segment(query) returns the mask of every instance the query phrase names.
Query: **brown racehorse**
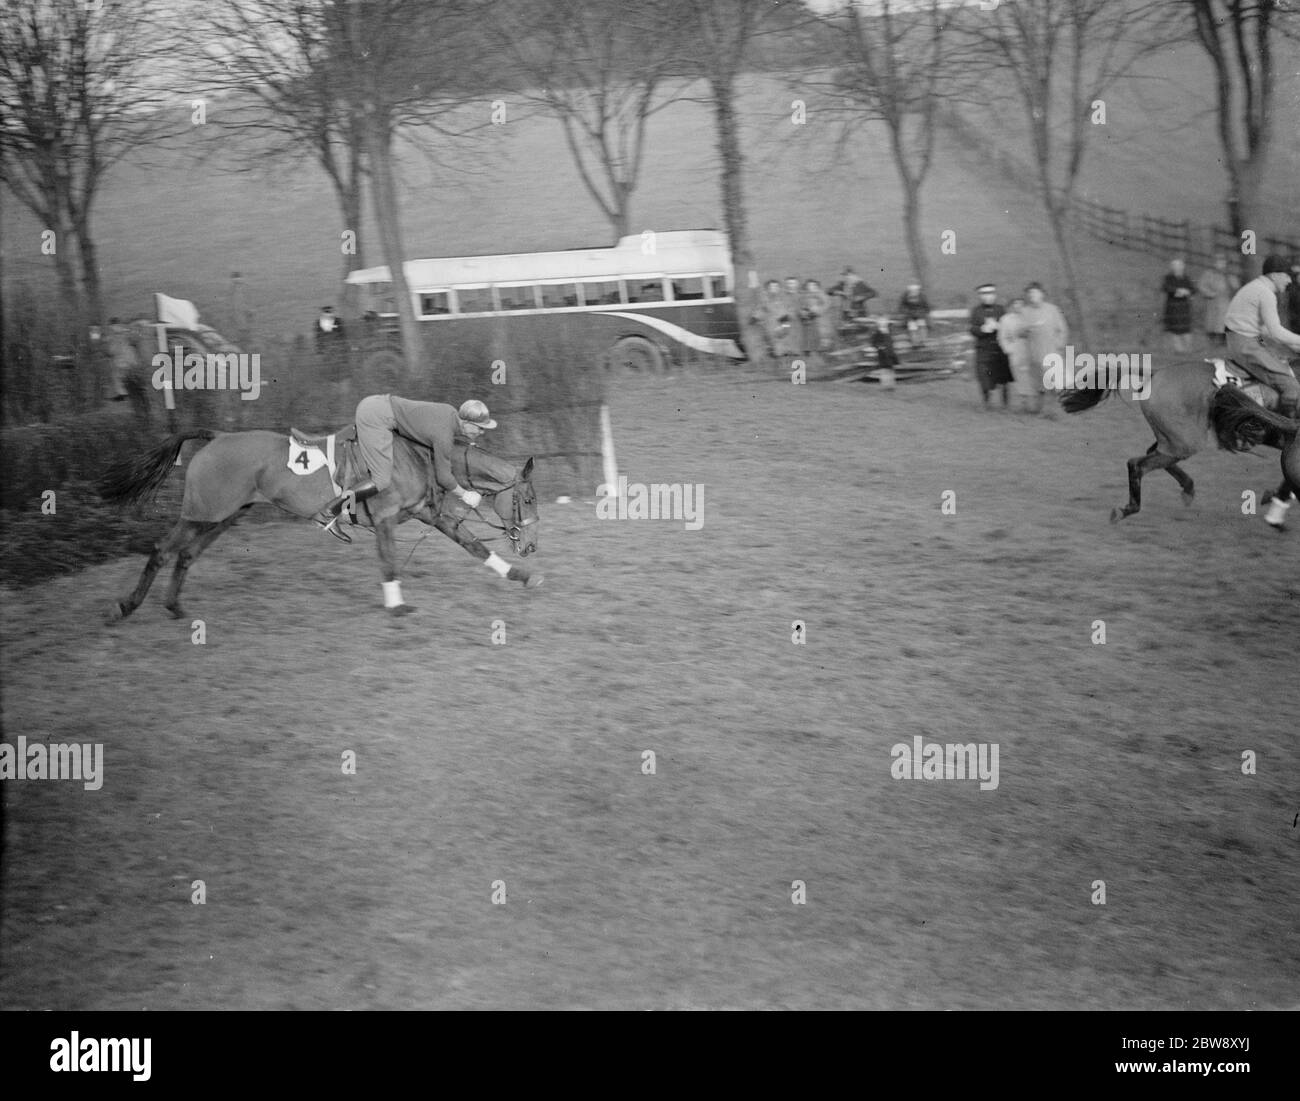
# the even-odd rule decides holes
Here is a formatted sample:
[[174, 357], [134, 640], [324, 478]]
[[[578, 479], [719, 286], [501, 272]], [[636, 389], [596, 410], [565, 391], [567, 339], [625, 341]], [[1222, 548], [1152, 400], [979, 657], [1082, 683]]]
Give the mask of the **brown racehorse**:
[[[1234, 386], [1215, 386], [1213, 364], [1195, 362], [1164, 365], [1153, 372], [1149, 397], [1137, 403], [1157, 439], [1144, 455], [1127, 460], [1130, 502], [1111, 511], [1112, 523], [1141, 510], [1141, 478], [1150, 471], [1165, 469], [1181, 486], [1184, 503], [1192, 503], [1195, 485], [1178, 463], [1199, 451], [1206, 442], [1207, 431], [1213, 432], [1220, 448], [1239, 453], [1261, 445], [1280, 449], [1283, 481], [1276, 494], [1278, 501], [1288, 502], [1300, 491], [1300, 423], [1264, 408]], [[1078, 413], [1093, 408], [1112, 392], [1106, 387], [1064, 392], [1060, 403], [1067, 413]], [[1270, 512], [1269, 523], [1281, 531], [1283, 523]]]
[[[149, 500], [167, 479], [186, 440], [211, 441], [192, 458], [186, 473], [181, 517], [166, 537], [155, 546], [133, 591], [109, 611], [109, 622], [131, 615], [144, 600], [158, 571], [173, 554], [177, 558], [164, 604], [174, 617], [184, 617], [178, 598], [187, 571], [196, 558], [256, 502], [269, 502], [299, 517], [315, 517], [336, 494], [326, 467], [299, 475], [289, 467], [291, 437], [268, 431], [220, 433], [209, 429], [192, 429], [176, 433], [142, 456], [113, 465], [97, 485], [105, 500], [129, 503]], [[517, 470], [512, 463], [474, 447], [458, 446], [452, 461], [458, 482], [483, 494], [483, 502], [471, 517], [457, 503], [442, 511], [443, 494], [433, 477], [433, 455], [427, 448], [394, 434], [393, 480], [387, 490], [356, 508], [357, 522], [375, 530], [387, 598], [396, 596], [388, 611], [401, 615], [414, 610], [401, 601], [396, 559], [395, 527], [410, 517], [432, 526], [501, 572], [507, 565], [461, 526], [466, 519], [480, 519], [499, 530], [524, 557], [537, 547], [537, 498], [531, 482], [532, 458]], [[511, 564], [504, 576], [535, 588], [543, 579], [521, 566]]]

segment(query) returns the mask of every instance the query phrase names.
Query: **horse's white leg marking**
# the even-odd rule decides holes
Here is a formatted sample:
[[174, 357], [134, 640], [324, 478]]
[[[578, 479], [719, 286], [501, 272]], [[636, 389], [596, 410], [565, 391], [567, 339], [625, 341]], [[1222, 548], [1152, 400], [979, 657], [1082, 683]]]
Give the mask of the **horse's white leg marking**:
[[401, 606], [403, 602], [401, 591], [400, 580], [381, 582], [384, 596], [384, 604], [385, 608], [391, 608]]
[[486, 560], [484, 564], [490, 568], [500, 576], [504, 577], [509, 573], [510, 565], [493, 551]]
[[1280, 526], [1284, 522], [1287, 511], [1291, 506], [1291, 501], [1274, 496], [1270, 502], [1268, 510], [1265, 515], [1266, 522], [1273, 526]]

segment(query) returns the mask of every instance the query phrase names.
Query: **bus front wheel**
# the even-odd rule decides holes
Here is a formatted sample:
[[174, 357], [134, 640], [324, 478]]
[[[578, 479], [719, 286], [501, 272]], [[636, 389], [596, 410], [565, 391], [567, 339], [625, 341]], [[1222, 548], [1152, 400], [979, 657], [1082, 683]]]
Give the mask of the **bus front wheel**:
[[662, 374], [665, 368], [664, 356], [659, 347], [647, 338], [636, 336], [628, 336], [619, 340], [610, 351], [608, 358], [610, 368], [617, 372], [627, 371], [639, 374]]

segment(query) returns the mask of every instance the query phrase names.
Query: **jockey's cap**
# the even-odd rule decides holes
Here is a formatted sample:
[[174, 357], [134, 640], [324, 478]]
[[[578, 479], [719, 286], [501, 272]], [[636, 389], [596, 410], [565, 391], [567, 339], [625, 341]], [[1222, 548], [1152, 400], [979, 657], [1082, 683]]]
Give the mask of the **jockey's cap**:
[[497, 427], [497, 422], [490, 417], [488, 408], [481, 400], [471, 399], [464, 402], [458, 410], [458, 416], [463, 421], [475, 424], [481, 428], [490, 429]]
[[1291, 266], [1290, 262], [1286, 257], [1279, 254], [1271, 254], [1264, 260], [1262, 270], [1265, 275], [1277, 273], [1284, 273], [1289, 274]]

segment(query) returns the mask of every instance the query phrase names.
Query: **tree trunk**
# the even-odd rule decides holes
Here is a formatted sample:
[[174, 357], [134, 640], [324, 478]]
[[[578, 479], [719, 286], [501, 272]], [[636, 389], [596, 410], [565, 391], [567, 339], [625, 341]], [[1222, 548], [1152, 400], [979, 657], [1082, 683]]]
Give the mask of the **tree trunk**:
[[1254, 232], [1256, 237], [1256, 253], [1241, 255], [1242, 275], [1243, 281], [1258, 275], [1262, 269], [1262, 258], [1259, 251], [1263, 248], [1264, 227], [1260, 225], [1261, 195], [1264, 177], [1263, 166], [1264, 157], [1259, 153], [1251, 157], [1238, 159], [1231, 167], [1233, 193], [1229, 206], [1234, 218], [1232, 228], [1237, 240], [1237, 248], [1240, 254], [1243, 232], [1249, 230]]
[[[77, 224], [76, 233], [81, 271], [89, 322], [101, 326], [106, 325], [107, 319], [104, 312], [102, 285], [96, 246], [89, 227], [88, 214]], [[76, 332], [76, 352], [79, 368], [85, 372], [85, 377], [79, 380], [79, 398], [89, 406], [97, 405], [106, 391], [105, 362], [90, 343], [88, 324], [78, 324]]]
[[900, 181], [903, 185], [904, 193], [904, 223], [907, 246], [913, 265], [915, 278], [929, 292], [929, 266], [921, 235], [920, 198], [920, 184], [904, 172], [900, 171]]
[[371, 196], [385, 262], [389, 266], [392, 290], [396, 301], [407, 379], [414, 382], [421, 376], [424, 360], [421, 334], [404, 272], [404, 252], [391, 153], [392, 135], [380, 121], [372, 117], [368, 120], [367, 135], [368, 158], [371, 175]]
[[1061, 266], [1062, 287], [1067, 319], [1070, 329], [1070, 343], [1080, 348], [1091, 348], [1090, 322], [1079, 292], [1075, 267], [1072, 242], [1065, 209], [1057, 202], [1049, 202], [1048, 215]]
[[90, 317], [97, 324], [105, 324], [102, 283], [96, 246], [88, 224], [88, 219], [84, 219], [75, 230], [80, 260], [81, 276]]
[[72, 256], [75, 234], [61, 216], [46, 223], [48, 227], [54, 229], [54, 261], [59, 288], [67, 312], [71, 315], [80, 318], [84, 311], [85, 305]]
[[743, 190], [743, 155], [741, 151], [733, 81], [714, 79], [710, 81], [714, 111], [717, 144], [722, 166], [721, 187], [724, 221], [729, 240], [735, 281], [734, 294], [744, 349], [751, 361], [759, 361], [765, 356], [766, 336], [753, 318], [760, 302], [753, 253], [749, 238]]
[[346, 183], [337, 190], [345, 230], [352, 230], [355, 235], [355, 252], [342, 254], [342, 288], [341, 297], [343, 310], [350, 313], [361, 312], [360, 287], [347, 283], [347, 277], [351, 272], [365, 267], [361, 227], [363, 207], [361, 180], [359, 168], [354, 167], [350, 172]]
[[615, 184], [615, 201], [616, 205], [611, 218], [616, 241], [630, 234], [630, 211], [631, 189], [624, 184]]

